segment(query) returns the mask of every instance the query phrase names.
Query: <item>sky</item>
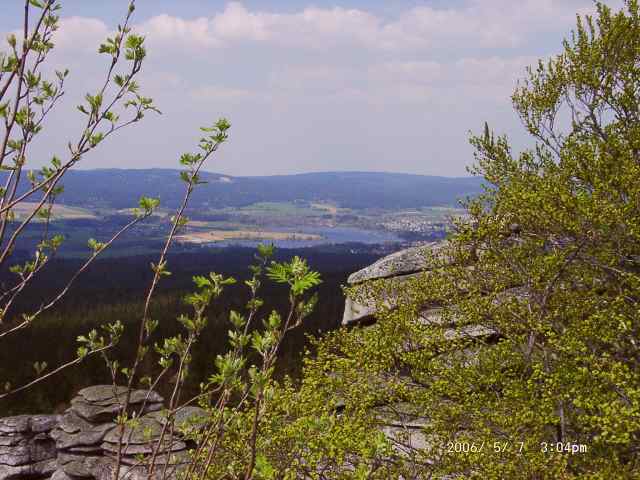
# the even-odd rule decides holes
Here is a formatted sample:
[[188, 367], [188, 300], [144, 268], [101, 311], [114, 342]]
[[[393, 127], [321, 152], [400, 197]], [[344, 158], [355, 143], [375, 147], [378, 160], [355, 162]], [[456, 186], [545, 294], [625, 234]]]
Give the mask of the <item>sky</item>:
[[[518, 81], [526, 76], [526, 67], [560, 52], [562, 39], [575, 27], [576, 15], [595, 12], [592, 0], [369, 0], [299, 1], [137, 0], [133, 30], [144, 35], [148, 53], [139, 81], [143, 95], [152, 97], [163, 115], [154, 115], [112, 137], [83, 159], [79, 168], [177, 168], [180, 153], [193, 150], [200, 136], [198, 127], [212, 124], [220, 117], [227, 117], [232, 125], [230, 138], [206, 169], [230, 175], [268, 175], [323, 171], [380, 171], [463, 177], [474, 159], [468, 139], [471, 132], [482, 132], [485, 120], [496, 133], [507, 134], [516, 150], [532, 145], [512, 107], [510, 97]], [[52, 113], [29, 158], [30, 166], [44, 165], [54, 153], [64, 159], [67, 143], [81, 132], [82, 115], [76, 108], [86, 92], [96, 92], [108, 66], [108, 58], [97, 54], [98, 46], [125, 16], [127, 0], [62, 0], [61, 25], [54, 38], [55, 48], [48, 69], [69, 67], [70, 75], [63, 101]], [[0, 29], [5, 35], [21, 25], [21, 0], [3, 0]], [[620, 0], [610, 0], [604, 3], [618, 8]]]

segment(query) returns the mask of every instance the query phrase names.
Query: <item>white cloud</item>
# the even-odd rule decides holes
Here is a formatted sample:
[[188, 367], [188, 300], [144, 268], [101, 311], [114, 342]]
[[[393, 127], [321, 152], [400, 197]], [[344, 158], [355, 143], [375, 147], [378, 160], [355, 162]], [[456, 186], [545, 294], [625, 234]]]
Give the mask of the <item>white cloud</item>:
[[230, 46], [237, 42], [267, 42], [286, 47], [325, 48], [331, 44], [346, 43], [370, 44], [379, 33], [379, 19], [368, 13], [360, 10], [337, 7], [330, 9], [323, 9], [308, 7], [297, 13], [289, 14], [277, 14], [261, 12], [251, 12], [239, 2], [229, 2], [223, 11], [209, 18], [200, 18], [189, 20], [163, 15], [155, 16], [139, 25], [140, 30], [148, 34], [151, 41], [177, 42], [199, 48]]
[[[461, 0], [441, 8], [420, 5], [385, 17], [365, 9], [304, 7], [292, 12], [266, 12], [232, 1], [209, 17], [185, 18], [163, 14], [152, 16], [134, 26], [148, 37], [149, 57], [143, 68], [142, 93], [153, 96], [164, 115], [144, 122], [127, 134], [127, 159], [121, 155], [116, 143], [104, 149], [103, 166], [131, 166], [130, 159], [140, 159], [140, 166], [174, 166], [174, 153], [191, 148], [198, 133], [197, 127], [225, 114], [233, 124], [232, 140], [223, 150], [220, 164], [214, 167], [230, 174], [264, 174], [311, 170], [348, 169], [382, 169], [446, 175], [461, 174], [472, 158], [466, 139], [468, 130], [480, 129], [484, 120], [524, 144], [524, 139], [509, 100], [517, 79], [524, 76], [526, 66], [561, 49], [561, 40], [575, 24], [575, 13], [593, 11], [592, 0]], [[93, 18], [72, 17], [64, 19], [55, 39], [63, 58], [83, 73], [76, 87], [70, 86], [71, 94], [76, 96], [95, 85], [105, 66], [97, 61], [96, 48], [114, 26]], [[52, 138], [64, 149], [66, 136], [53, 131]], [[76, 121], [76, 117], [60, 115], [59, 126]]]
[[313, 48], [328, 48], [342, 45], [386, 51], [441, 49], [466, 45], [475, 48], [514, 48], [521, 45], [531, 36], [572, 25], [577, 11], [584, 13], [593, 11], [593, 6], [584, 1], [568, 0], [470, 0], [458, 8], [435, 8], [427, 6], [418, 6], [402, 12], [395, 18], [385, 19], [363, 10], [335, 7], [327, 9], [308, 7], [298, 12], [278, 14], [249, 10], [238, 2], [228, 3], [223, 11], [210, 18], [182, 19], [165, 15], [153, 17], [139, 26], [154, 40], [185, 42], [198, 47], [227, 47], [236, 42], [258, 42], [290, 47]]
[[250, 40], [259, 41], [266, 40], [269, 36], [268, 26], [269, 18], [277, 18], [278, 16], [255, 13], [251, 13], [239, 3], [234, 2], [228, 4], [224, 12], [216, 15], [211, 19], [210, 26], [210, 34], [214, 37], [226, 40]]
[[219, 41], [211, 35], [209, 19], [203, 18], [199, 18], [191, 20], [186, 20], [164, 14], [154, 17], [142, 24], [137, 29], [146, 34], [153, 41], [170, 43], [177, 42], [182, 45], [194, 45], [202, 47], [214, 47], [219, 46]]
[[67, 17], [60, 20], [59, 28], [54, 34], [53, 40], [58, 49], [70, 51], [97, 52], [99, 46], [106, 38], [109, 33], [109, 27], [101, 20], [93, 18], [79, 17]]

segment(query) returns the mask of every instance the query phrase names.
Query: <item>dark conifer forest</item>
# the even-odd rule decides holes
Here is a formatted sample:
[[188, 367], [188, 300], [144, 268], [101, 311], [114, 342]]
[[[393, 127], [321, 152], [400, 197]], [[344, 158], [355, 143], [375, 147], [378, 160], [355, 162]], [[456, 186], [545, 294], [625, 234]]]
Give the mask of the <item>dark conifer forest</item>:
[[[78, 336], [113, 321], [120, 320], [125, 324], [125, 334], [114, 356], [123, 360], [131, 357], [135, 344], [135, 328], [143, 307], [144, 294], [153, 274], [148, 265], [156, 258], [140, 256], [109, 259], [96, 262], [80, 279], [58, 307], [44, 314], [26, 335], [17, 335], [0, 350], [0, 378], [11, 380], [14, 385], [20, 385], [33, 378], [33, 362], [45, 362], [49, 365], [57, 365], [74, 358]], [[227, 248], [207, 253], [179, 254], [172, 257], [172, 274], [162, 284], [152, 310], [152, 317], [160, 322], [155, 338], [163, 338], [179, 333], [178, 315], [189, 310], [183, 302], [184, 295], [193, 289], [192, 276], [214, 271], [237, 279], [208, 310], [208, 325], [194, 351], [194, 359], [187, 389], [189, 393], [196, 393], [199, 383], [212, 373], [214, 356], [227, 351], [228, 312], [233, 309], [241, 312], [248, 298], [248, 290], [241, 280], [247, 278], [247, 267], [253, 260], [255, 250], [248, 248]], [[318, 289], [320, 300], [314, 312], [301, 329], [289, 333], [281, 350], [278, 374], [296, 376], [301, 366], [300, 357], [308, 343], [307, 336], [335, 329], [340, 323], [345, 301], [341, 288], [349, 274], [373, 262], [378, 256], [373, 253], [353, 254], [343, 250], [332, 252], [304, 249], [277, 251], [277, 258], [283, 260], [297, 254], [304, 255], [312, 267], [321, 273], [323, 282]], [[108, 371], [101, 357], [93, 357], [60, 376], [55, 376], [31, 390], [29, 395], [5, 399], [3, 403], [3, 414], [13, 414], [63, 410], [76, 390], [92, 384], [110, 382]], [[17, 312], [29, 311], [57, 294], [81, 263], [78, 259], [53, 261], [14, 307]], [[263, 284], [264, 312], [284, 307], [287, 300], [285, 290], [267, 281]], [[144, 366], [146, 374], [154, 373], [157, 366], [150, 362]], [[13, 274], [3, 271], [2, 282], [11, 282]], [[161, 393], [168, 386], [160, 384], [158, 389]]]

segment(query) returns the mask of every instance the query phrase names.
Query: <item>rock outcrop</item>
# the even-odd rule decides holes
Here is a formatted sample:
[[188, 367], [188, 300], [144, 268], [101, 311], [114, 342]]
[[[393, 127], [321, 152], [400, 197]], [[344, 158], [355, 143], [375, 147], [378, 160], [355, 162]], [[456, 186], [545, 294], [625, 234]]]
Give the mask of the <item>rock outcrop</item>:
[[[359, 286], [359, 299], [346, 298], [342, 325], [346, 327], [359, 327], [366, 328], [376, 323], [377, 306], [375, 300], [375, 291], [382, 294], [385, 307], [394, 308], [404, 283], [420, 275], [427, 270], [430, 258], [436, 258], [445, 264], [451, 260], [444, 256], [445, 242], [440, 242], [402, 250], [385, 257], [371, 265], [349, 276], [348, 280], [349, 286]], [[400, 451], [425, 448], [426, 442], [423, 428], [427, 421], [415, 407], [407, 404], [382, 405], [376, 411], [382, 429]], [[489, 340], [500, 335], [494, 329], [481, 325], [467, 325], [463, 327], [447, 326], [443, 333], [443, 341], [451, 341], [464, 337], [479, 338]], [[424, 305], [417, 320], [422, 323], [444, 325], [440, 308], [436, 305]], [[404, 347], [408, 351], [421, 348], [420, 345], [411, 344]], [[504, 292], [512, 296], [515, 292]], [[375, 289], [375, 285], [382, 288]]]
[[[347, 297], [343, 316], [342, 325], [346, 327], [366, 327], [376, 323], [376, 305], [373, 295], [368, 294], [369, 286], [382, 282], [385, 306], [393, 308], [397, 293], [401, 290], [403, 284], [424, 272], [428, 265], [428, 255], [438, 255], [442, 244], [433, 243], [424, 246], [408, 248], [389, 255], [350, 275], [347, 282], [351, 286], [359, 286], [362, 297], [357, 300]], [[424, 448], [426, 443], [423, 428], [427, 420], [411, 405], [403, 403], [382, 406], [377, 409], [376, 414], [380, 421], [380, 428], [393, 443], [398, 451], [408, 452], [413, 449]], [[427, 322], [440, 320], [438, 308], [426, 308], [422, 315], [422, 321]]]
[[55, 443], [50, 434], [59, 421], [59, 417], [55, 415], [22, 415], [12, 417], [0, 418], [0, 480], [14, 480], [26, 478], [48, 478], [56, 469], [56, 459], [57, 455]]
[[[393, 306], [395, 298], [394, 292], [402, 288], [402, 284], [415, 278], [427, 269], [430, 256], [442, 259], [441, 254], [444, 244], [443, 242], [435, 242], [420, 246], [404, 249], [387, 256], [364, 268], [348, 276], [348, 285], [353, 286], [358, 285], [365, 287], [376, 282], [382, 282], [387, 293], [386, 300], [387, 306]], [[372, 298], [358, 301], [347, 297], [342, 322], [343, 326], [351, 327], [357, 325], [369, 325], [375, 322], [376, 307]]]
[[[154, 453], [156, 469], [161, 470], [167, 469], [168, 475], [185, 464], [188, 458], [189, 442], [177, 435], [170, 436], [168, 429], [164, 428], [167, 418], [163, 410], [163, 397], [152, 391], [132, 390], [129, 403], [131, 412], [138, 412], [138, 421], [122, 430], [115, 422], [126, 397], [126, 388], [109, 385], [99, 385], [83, 389], [72, 399], [70, 407], [61, 415], [24, 415], [0, 419], [0, 480], [39, 479], [64, 480], [82, 479], [111, 480], [119, 456], [121, 467], [121, 478], [132, 480], [147, 478], [146, 466]], [[175, 414], [175, 424], [179, 426], [205, 415], [204, 410], [194, 407], [185, 407]]]

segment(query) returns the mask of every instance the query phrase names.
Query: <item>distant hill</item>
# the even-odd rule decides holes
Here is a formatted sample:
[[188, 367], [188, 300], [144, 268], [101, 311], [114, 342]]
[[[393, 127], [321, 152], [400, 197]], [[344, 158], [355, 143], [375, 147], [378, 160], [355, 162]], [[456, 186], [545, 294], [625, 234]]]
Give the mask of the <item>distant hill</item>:
[[[472, 177], [453, 178], [393, 173], [363, 172], [329, 172], [271, 176], [239, 177], [203, 172], [202, 179], [209, 182], [196, 190], [191, 203], [192, 208], [240, 207], [259, 202], [291, 202], [297, 200], [311, 202], [332, 202], [342, 207], [355, 209], [370, 208], [411, 208], [425, 206], [455, 205], [459, 198], [480, 193], [480, 179]], [[97, 169], [93, 170], [72, 170], [63, 179], [65, 190], [60, 202], [69, 205], [88, 207], [127, 208], [135, 205], [140, 195], [160, 197], [163, 207], [176, 207], [184, 194], [184, 184], [179, 178], [179, 170], [159, 169]]]

